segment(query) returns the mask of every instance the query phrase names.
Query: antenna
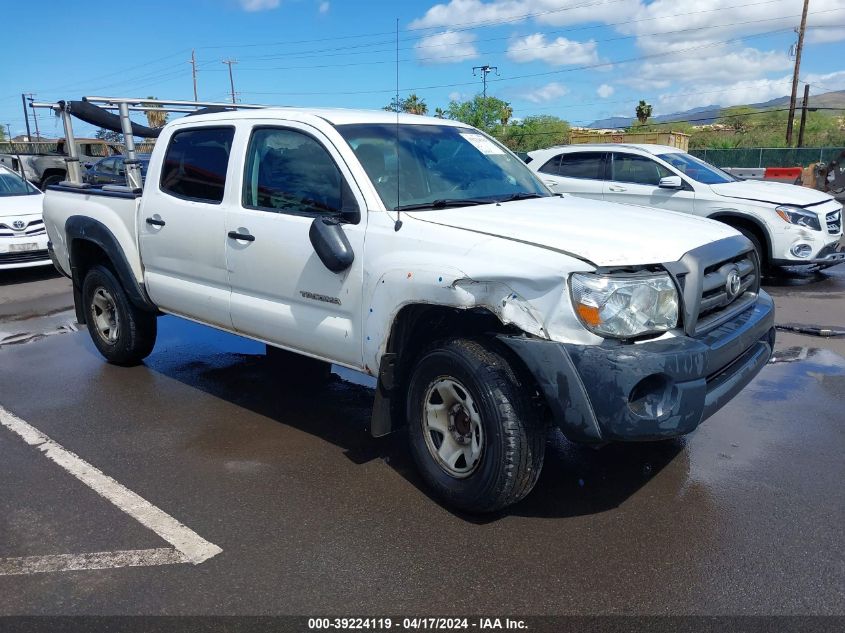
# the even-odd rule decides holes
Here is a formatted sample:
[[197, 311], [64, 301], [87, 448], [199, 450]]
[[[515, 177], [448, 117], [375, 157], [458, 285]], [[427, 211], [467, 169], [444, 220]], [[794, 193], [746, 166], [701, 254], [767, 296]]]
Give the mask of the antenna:
[[402, 222], [400, 218], [401, 209], [400, 211], [399, 162], [400, 157], [399, 150], [399, 113], [400, 109], [399, 92], [399, 19], [397, 16], [396, 21], [395, 41], [396, 39], [396, 90], [395, 96], [396, 112], [395, 143], [396, 153], [396, 169], [397, 203], [396, 210], [397, 214], [394, 229], [397, 233], [402, 226]]

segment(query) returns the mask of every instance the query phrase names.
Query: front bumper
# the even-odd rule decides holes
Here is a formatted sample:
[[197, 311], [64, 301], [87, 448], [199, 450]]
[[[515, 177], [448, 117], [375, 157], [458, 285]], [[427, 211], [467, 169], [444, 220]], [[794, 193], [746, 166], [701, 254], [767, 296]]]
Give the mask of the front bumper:
[[773, 301], [762, 290], [755, 303], [733, 319], [697, 338], [683, 336], [632, 344], [609, 341], [597, 346], [582, 346], [531, 338], [501, 335], [500, 339], [517, 354], [534, 377], [548, 405], [555, 422], [570, 440], [591, 443], [664, 439], [688, 433], [723, 406], [753, 379], [770, 358], [775, 338]]
[[[38, 236], [30, 236], [0, 237], [0, 269], [10, 269], [34, 266], [47, 265], [51, 263], [47, 250], [47, 236], [43, 234]], [[20, 247], [24, 244], [28, 250], [18, 250], [14, 247]]]

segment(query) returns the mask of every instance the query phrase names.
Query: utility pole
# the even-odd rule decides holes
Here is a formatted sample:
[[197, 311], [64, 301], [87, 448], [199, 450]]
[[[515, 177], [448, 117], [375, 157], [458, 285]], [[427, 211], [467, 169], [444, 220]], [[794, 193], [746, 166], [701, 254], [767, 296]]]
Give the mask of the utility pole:
[[804, 141], [804, 135], [807, 115], [808, 111], [809, 93], [810, 85], [805, 83], [804, 94], [798, 138], [797, 147], [803, 147]]
[[26, 124], [27, 136], [28, 141], [32, 140], [29, 121], [27, 106], [26, 101], [26, 97], [23, 92], [21, 95], [23, 110], [24, 115]]
[[498, 77], [498, 67], [488, 65], [484, 65], [480, 66], [473, 67], [473, 76], [477, 76], [476, 71], [480, 71], [482, 79], [483, 87], [483, 96], [486, 101], [486, 97], [487, 75], [491, 72], [495, 72]]
[[236, 102], [236, 95], [233, 80], [232, 65], [237, 63], [236, 60], [229, 59], [227, 60], [222, 60], [224, 64], [228, 65], [229, 74], [231, 91], [231, 95], [232, 103], [235, 104]]
[[192, 67], [193, 91], [194, 97], [194, 101], [198, 101], [197, 86], [197, 75], [196, 64], [195, 51], [196, 50], [192, 49], [192, 54], [191, 58], [188, 62]]
[[12, 135], [10, 125], [8, 122], [6, 125], [8, 133], [8, 141], [11, 142], [12, 140]]
[[[33, 119], [36, 131], [36, 138], [40, 140], [40, 132], [38, 123], [37, 114], [36, 110], [33, 107]], [[30, 102], [34, 101], [34, 93], [28, 93], [27, 95]]]
[[788, 116], [786, 136], [786, 145], [791, 146], [792, 140], [794, 119], [796, 106], [797, 90], [801, 58], [808, 10], [809, 0], [804, 0], [801, 21], [798, 33], [798, 37], [796, 49], [796, 54], [791, 93], [790, 104]]

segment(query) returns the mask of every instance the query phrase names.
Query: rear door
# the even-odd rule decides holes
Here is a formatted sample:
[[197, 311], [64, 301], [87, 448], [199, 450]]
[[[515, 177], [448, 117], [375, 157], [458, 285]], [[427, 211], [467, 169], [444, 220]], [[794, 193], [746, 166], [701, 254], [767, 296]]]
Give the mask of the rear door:
[[189, 127], [176, 128], [169, 138], [158, 140], [168, 143], [163, 162], [151, 165], [142, 200], [138, 230], [147, 291], [153, 300], [162, 310], [230, 329], [229, 301], [230, 295], [225, 249], [226, 243], [224, 193], [229, 186], [226, 180], [235, 127], [217, 124], [208, 124]]
[[607, 201], [649, 206], [693, 214], [694, 209], [695, 195], [692, 186], [681, 176], [682, 189], [660, 188], [659, 183], [661, 178], [678, 175], [647, 156], [614, 151], [610, 161], [610, 179], [605, 182], [604, 197]]
[[583, 197], [599, 199], [603, 198], [603, 181], [605, 170], [605, 153], [594, 151], [561, 153], [549, 160], [539, 168], [539, 175], [550, 188], [557, 193], [568, 193]]
[[291, 122], [272, 126], [257, 126], [250, 130], [241, 171], [244, 175], [239, 204], [232, 204], [226, 218], [226, 248], [232, 294], [231, 301], [232, 322], [237, 332], [290, 349], [360, 368], [362, 360], [361, 324], [365, 213], [358, 224], [344, 224], [343, 229], [356, 255], [352, 267], [338, 274], [328, 270], [315, 253], [309, 238], [309, 230], [315, 218], [339, 213], [343, 200], [352, 200], [363, 212], [364, 202], [345, 164], [333, 144], [315, 128], [305, 124]]

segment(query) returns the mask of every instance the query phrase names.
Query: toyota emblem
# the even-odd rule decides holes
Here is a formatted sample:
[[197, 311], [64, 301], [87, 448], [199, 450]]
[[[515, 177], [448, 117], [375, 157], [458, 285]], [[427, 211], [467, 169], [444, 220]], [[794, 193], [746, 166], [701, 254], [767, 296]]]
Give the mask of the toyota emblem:
[[12, 223], [12, 227], [16, 230], [22, 230], [24, 229], [26, 225], [24, 221], [20, 220], [16, 220]]
[[739, 293], [741, 285], [741, 278], [737, 269], [733, 269], [727, 274], [726, 284], [725, 286], [728, 297], [732, 299]]

